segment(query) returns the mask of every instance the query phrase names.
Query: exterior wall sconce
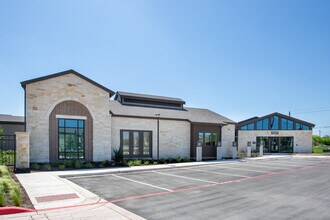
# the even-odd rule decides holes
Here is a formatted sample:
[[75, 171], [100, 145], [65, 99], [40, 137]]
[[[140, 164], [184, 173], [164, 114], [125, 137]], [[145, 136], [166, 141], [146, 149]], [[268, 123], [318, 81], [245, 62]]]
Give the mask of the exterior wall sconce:
[[217, 147], [221, 147], [221, 141], [218, 141]]
[[237, 147], [237, 142], [232, 142], [232, 147]]
[[247, 146], [251, 146], [251, 142], [247, 142]]

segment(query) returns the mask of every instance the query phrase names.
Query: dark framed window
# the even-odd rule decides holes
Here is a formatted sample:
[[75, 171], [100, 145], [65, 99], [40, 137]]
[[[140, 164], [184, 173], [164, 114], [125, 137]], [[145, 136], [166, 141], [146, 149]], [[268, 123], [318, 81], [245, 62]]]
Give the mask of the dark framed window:
[[306, 125], [304, 125], [300, 123], [298, 123], [297, 121], [295, 130], [310, 130], [310, 127]]
[[268, 127], [268, 121], [269, 119], [267, 118], [259, 121], [257, 121], [256, 126], [256, 130], [266, 130], [270, 129]]
[[201, 141], [202, 145], [211, 146], [217, 146], [218, 137], [217, 133], [205, 132], [199, 132], [198, 137], [199, 137], [199, 141]]
[[270, 126], [271, 130], [279, 130], [279, 117], [277, 116], [272, 116], [270, 122], [271, 120]]
[[120, 142], [122, 150], [123, 150], [123, 156], [126, 158], [133, 158], [148, 157], [152, 157], [152, 131], [127, 130], [121, 130], [120, 138]]
[[254, 130], [254, 123], [251, 123], [247, 125], [241, 127], [241, 130]]
[[293, 121], [287, 119], [281, 118], [281, 129], [284, 130], [293, 130]]
[[59, 144], [58, 149], [58, 158], [61, 159], [84, 159], [85, 157], [85, 121], [83, 120], [69, 119], [58, 119], [58, 124], [59, 136], [58, 134], [59, 139], [58, 144]]

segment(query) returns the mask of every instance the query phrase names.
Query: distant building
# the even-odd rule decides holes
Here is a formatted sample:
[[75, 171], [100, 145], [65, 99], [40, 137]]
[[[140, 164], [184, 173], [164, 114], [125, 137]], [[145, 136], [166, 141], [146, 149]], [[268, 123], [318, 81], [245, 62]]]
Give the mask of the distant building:
[[264, 149], [264, 153], [312, 153], [312, 129], [315, 125], [311, 123], [278, 113], [273, 113], [262, 117], [254, 117], [237, 123], [236, 128], [236, 139], [238, 142], [238, 152], [241, 153], [246, 152], [248, 146], [251, 146], [252, 151], [259, 151], [259, 147], [263, 142]]
[[16, 116], [4, 114], [0, 114], [0, 127], [2, 127], [4, 131], [4, 135], [14, 135], [16, 131], [17, 132], [21, 132], [24, 131], [24, 117], [22, 116]]

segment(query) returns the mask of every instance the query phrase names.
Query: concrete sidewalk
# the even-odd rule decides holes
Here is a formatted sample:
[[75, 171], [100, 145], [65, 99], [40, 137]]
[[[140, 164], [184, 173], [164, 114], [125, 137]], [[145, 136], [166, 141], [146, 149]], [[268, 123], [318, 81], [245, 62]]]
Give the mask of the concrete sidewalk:
[[268, 156], [253, 158], [215, 161], [191, 162], [171, 164], [150, 165], [146, 166], [126, 167], [118, 167], [98, 169], [89, 169], [47, 172], [37, 172], [26, 174], [16, 174], [17, 177], [25, 189], [37, 211], [29, 213], [4, 216], [0, 216], [0, 218], [11, 219], [88, 219], [96, 217], [101, 217], [101, 219], [143, 219], [143, 218], [106, 201], [94, 194], [64, 178], [60, 177], [71, 176], [100, 175], [109, 173], [123, 173], [175, 168], [186, 167], [200, 166], [212, 164], [231, 163], [236, 163], [247, 160], [271, 159], [284, 158], [291, 158], [293, 155], [268, 155]]

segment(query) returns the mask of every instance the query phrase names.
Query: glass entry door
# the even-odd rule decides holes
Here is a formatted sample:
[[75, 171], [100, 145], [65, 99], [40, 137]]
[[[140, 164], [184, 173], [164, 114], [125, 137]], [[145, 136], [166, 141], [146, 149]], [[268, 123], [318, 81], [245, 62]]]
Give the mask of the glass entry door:
[[293, 137], [257, 137], [256, 148], [258, 153], [259, 151], [261, 143], [262, 144], [264, 145], [264, 153], [293, 153], [294, 139]]
[[270, 151], [270, 153], [279, 153], [279, 137], [269, 137]]

